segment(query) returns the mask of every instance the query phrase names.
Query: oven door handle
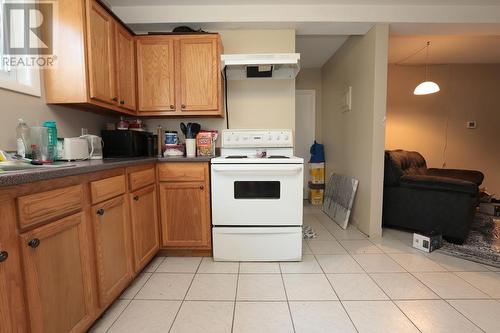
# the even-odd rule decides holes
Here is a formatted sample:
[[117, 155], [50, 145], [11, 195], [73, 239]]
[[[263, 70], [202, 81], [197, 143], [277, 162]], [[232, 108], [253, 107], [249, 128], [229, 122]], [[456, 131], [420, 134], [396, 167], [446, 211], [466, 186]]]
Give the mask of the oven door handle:
[[238, 173], [236, 174], [247, 173], [252, 173], [257, 174], [261, 173], [282, 175], [285, 174], [295, 174], [303, 171], [303, 165], [240, 165], [212, 165], [212, 170], [216, 172], [220, 172], [226, 174], [231, 174]]

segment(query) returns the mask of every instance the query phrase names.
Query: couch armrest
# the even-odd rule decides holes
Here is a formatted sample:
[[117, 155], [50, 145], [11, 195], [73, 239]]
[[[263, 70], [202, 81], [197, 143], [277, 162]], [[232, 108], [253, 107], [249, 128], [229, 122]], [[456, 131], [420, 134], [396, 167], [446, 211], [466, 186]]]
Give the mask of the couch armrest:
[[445, 177], [464, 180], [472, 182], [479, 186], [483, 182], [484, 176], [482, 172], [474, 170], [447, 169], [429, 168], [426, 173], [431, 176]]
[[474, 183], [469, 181], [452, 178], [435, 176], [425, 175], [403, 175], [400, 180], [400, 186], [402, 187], [426, 190], [428, 190], [458, 192], [464, 193], [473, 196], [477, 195], [479, 190], [478, 185]]

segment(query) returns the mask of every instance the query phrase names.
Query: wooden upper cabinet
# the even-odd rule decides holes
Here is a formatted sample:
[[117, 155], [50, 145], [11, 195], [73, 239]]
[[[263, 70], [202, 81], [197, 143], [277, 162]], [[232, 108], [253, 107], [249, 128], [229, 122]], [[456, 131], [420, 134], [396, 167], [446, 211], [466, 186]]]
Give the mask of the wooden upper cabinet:
[[180, 78], [179, 87], [180, 93], [181, 111], [213, 111], [219, 109], [220, 87], [221, 86], [220, 75], [218, 43], [218, 38], [210, 37], [202, 37], [198, 38], [185, 38], [179, 40], [179, 64]]
[[89, 326], [94, 317], [95, 307], [93, 301], [91, 279], [92, 279], [90, 258], [88, 246], [89, 242], [84, 213], [78, 213], [21, 235], [21, 245], [23, 257], [27, 301], [29, 310], [29, 322], [31, 326], [31, 332], [55, 333], [82, 332]]
[[99, 301], [102, 308], [111, 303], [123, 290], [128, 284], [132, 277], [130, 230], [127, 200], [125, 194], [93, 206], [92, 207], [94, 234], [98, 281], [99, 297]]
[[138, 111], [140, 115], [143, 112], [175, 112], [176, 107], [175, 94], [174, 44], [174, 40], [167, 36], [146, 36], [137, 38], [137, 59], [138, 103]]
[[116, 44], [116, 77], [118, 96], [118, 102], [120, 107], [125, 108], [132, 111], [136, 111], [136, 74], [135, 51], [134, 38], [130, 32], [118, 24], [115, 24], [116, 30], [115, 38]]
[[115, 47], [114, 43], [115, 31], [115, 23], [113, 17], [98, 3], [94, 0], [89, 2], [87, 31], [88, 37], [87, 47], [88, 57], [89, 85], [89, 94], [90, 98], [109, 104], [117, 104], [118, 98], [115, 83]]

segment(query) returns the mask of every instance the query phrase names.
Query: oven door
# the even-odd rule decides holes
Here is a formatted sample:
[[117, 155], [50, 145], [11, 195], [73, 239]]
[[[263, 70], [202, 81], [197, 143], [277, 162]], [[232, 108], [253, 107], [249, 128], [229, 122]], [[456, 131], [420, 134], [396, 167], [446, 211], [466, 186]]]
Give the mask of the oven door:
[[303, 189], [303, 164], [212, 164], [212, 222], [214, 226], [302, 226]]

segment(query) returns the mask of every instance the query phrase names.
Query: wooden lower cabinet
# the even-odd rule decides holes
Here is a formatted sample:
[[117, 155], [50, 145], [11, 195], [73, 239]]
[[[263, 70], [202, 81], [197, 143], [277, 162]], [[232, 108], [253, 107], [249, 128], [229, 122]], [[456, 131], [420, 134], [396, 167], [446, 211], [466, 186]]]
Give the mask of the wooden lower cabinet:
[[92, 206], [92, 210], [96, 259], [97, 276], [99, 300], [100, 306], [104, 307], [111, 303], [124, 289], [128, 285], [132, 278], [131, 250], [131, 242], [128, 211], [128, 202], [125, 194]]
[[26, 288], [26, 297], [28, 304], [28, 321], [31, 327], [31, 332], [59, 333], [76, 332], [82, 332], [93, 321], [93, 312], [91, 280], [91, 264], [89, 254], [89, 243], [85, 214], [81, 212], [20, 235]]
[[154, 184], [130, 193], [130, 207], [133, 244], [134, 266], [135, 272], [140, 271], [154, 256], [157, 252], [159, 248], [158, 223], [157, 204], [157, 196], [156, 187]]
[[208, 163], [190, 163], [189, 168], [195, 175], [204, 174], [204, 180], [200, 181], [182, 181], [191, 178], [189, 174], [184, 174], [180, 172], [175, 172], [175, 168], [183, 169], [187, 163], [172, 163], [170, 164], [159, 165], [159, 173], [162, 173], [162, 169], [168, 168], [174, 174], [183, 174], [184, 176], [177, 179], [171, 178], [172, 181], [159, 183], [161, 222], [162, 248], [171, 249], [201, 250], [206, 249], [211, 249], [211, 229]]

